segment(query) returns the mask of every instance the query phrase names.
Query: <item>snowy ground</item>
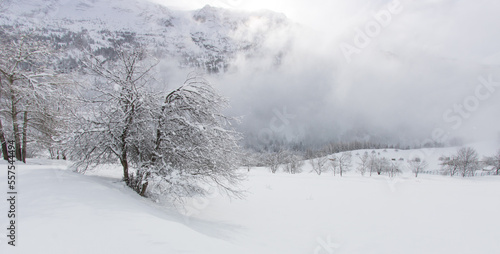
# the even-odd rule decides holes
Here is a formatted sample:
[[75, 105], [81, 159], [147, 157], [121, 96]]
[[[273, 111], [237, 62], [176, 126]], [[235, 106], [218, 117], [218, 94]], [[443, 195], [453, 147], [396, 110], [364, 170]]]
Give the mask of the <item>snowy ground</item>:
[[[500, 177], [490, 176], [471, 178], [448, 177], [436, 175], [422, 175], [416, 179], [408, 173], [392, 179], [385, 176], [362, 177], [352, 172], [341, 178], [328, 173], [318, 176], [307, 171], [299, 175], [273, 174], [262, 168], [251, 169], [248, 180], [241, 185], [248, 191], [244, 200], [230, 200], [214, 193], [205, 199], [188, 200], [185, 209], [178, 212], [172, 208], [160, 206], [138, 196], [118, 181], [120, 174], [114, 167], [103, 168], [92, 175], [81, 175], [65, 170], [66, 165], [49, 160], [32, 160], [26, 165], [17, 164], [19, 169], [18, 232], [17, 247], [7, 246], [6, 229], [0, 236], [0, 253], [204, 253], [267, 253], [271, 254], [338, 253], [409, 253], [496, 253], [500, 248]], [[0, 203], [0, 228], [7, 228], [7, 204], [4, 197]], [[388, 156], [410, 156], [410, 151], [388, 151]], [[493, 154], [495, 150], [477, 145], [479, 152], [483, 155]], [[456, 149], [445, 149], [427, 157], [430, 161], [447, 151], [451, 153]], [[6, 173], [1, 173], [0, 182], [6, 187]], [[3, 162], [0, 167], [7, 168]]]

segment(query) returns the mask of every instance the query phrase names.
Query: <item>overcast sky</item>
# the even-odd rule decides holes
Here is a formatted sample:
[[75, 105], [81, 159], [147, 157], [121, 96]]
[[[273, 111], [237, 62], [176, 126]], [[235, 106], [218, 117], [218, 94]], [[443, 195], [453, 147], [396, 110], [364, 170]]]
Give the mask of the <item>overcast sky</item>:
[[234, 75], [227, 75], [220, 80], [224, 91], [233, 100], [234, 112], [247, 116], [246, 127], [257, 134], [268, 130], [276, 115], [276, 110], [286, 110], [292, 116], [284, 131], [300, 137], [313, 136], [317, 139], [335, 138], [346, 132], [363, 131], [372, 134], [391, 136], [409, 141], [430, 138], [442, 138], [441, 130], [453, 136], [461, 136], [472, 140], [497, 139], [500, 128], [500, 88], [485, 84], [485, 80], [500, 81], [500, 2], [492, 0], [467, 1], [451, 0], [388, 1], [384, 0], [335, 0], [331, 1], [311, 0], [254, 0], [170, 1], [156, 0], [172, 8], [195, 9], [208, 5], [249, 11], [267, 9], [285, 14], [289, 19], [304, 26], [308, 32], [298, 35], [292, 52], [287, 55], [280, 70], [265, 70], [251, 67]]

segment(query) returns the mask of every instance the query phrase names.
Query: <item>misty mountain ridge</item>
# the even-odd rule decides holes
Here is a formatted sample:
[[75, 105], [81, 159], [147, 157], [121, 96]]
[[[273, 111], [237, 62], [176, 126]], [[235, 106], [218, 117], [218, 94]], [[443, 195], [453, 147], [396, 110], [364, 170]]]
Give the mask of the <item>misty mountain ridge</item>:
[[[418, 147], [436, 143], [453, 144], [457, 140], [468, 142], [497, 138], [498, 124], [490, 124], [490, 117], [496, 110], [495, 100], [482, 101], [481, 110], [475, 113], [475, 120], [462, 119], [464, 124], [455, 130], [449, 121], [444, 120], [443, 114], [463, 102], [480, 85], [479, 78], [498, 80], [498, 55], [481, 52], [469, 53], [471, 47], [447, 47], [456, 44], [434, 35], [423, 18], [419, 32], [411, 29], [411, 15], [394, 18], [394, 25], [388, 26], [381, 35], [373, 38], [368, 46], [352, 56], [352, 62], [347, 62], [339, 47], [343, 43], [353, 43], [362, 27], [374, 18], [362, 16], [357, 22], [345, 24], [325, 21], [312, 27], [299, 25], [282, 14], [268, 10], [251, 12], [239, 11], [208, 6], [195, 10], [178, 10], [145, 0], [25, 0], [19, 1], [7, 0], [0, 3], [0, 25], [7, 30], [27, 30], [40, 38], [54, 43], [65, 54], [57, 68], [68, 72], [81, 67], [78, 63], [84, 49], [91, 49], [94, 53], [111, 59], [115, 53], [116, 43], [142, 44], [160, 61], [158, 73], [164, 87], [182, 82], [190, 70], [208, 73], [223, 95], [231, 99], [231, 107], [228, 113], [233, 116], [243, 116], [242, 124], [237, 127], [245, 135], [245, 145], [264, 149], [283, 144], [302, 147], [318, 147], [334, 142], [361, 142]], [[443, 130], [448, 140], [432, 140], [434, 130]], [[483, 55], [489, 55], [490, 65], [470, 59], [483, 59]], [[447, 45], [442, 49], [433, 49], [427, 45]], [[447, 115], [456, 119], [461, 115], [453, 111]], [[414, 33], [419, 34], [420, 41], [415, 41]], [[283, 115], [291, 116], [283, 120]]]
[[113, 41], [123, 41], [131, 43], [140, 43], [153, 50], [156, 57], [174, 59], [180, 68], [194, 68], [211, 73], [222, 73], [228, 71], [233, 60], [239, 56], [247, 58], [256, 57], [268, 57], [278, 65], [279, 59], [286, 52], [292, 36], [280, 38], [281, 45], [277, 45], [275, 41], [268, 43], [268, 38], [273, 38], [273, 34], [288, 35], [295, 25], [282, 14], [270, 11], [248, 12], [232, 11], [207, 5], [201, 9], [192, 11], [172, 10], [164, 6], [147, 1], [135, 0], [119, 0], [115, 1], [89, 0], [72, 1], [66, 0], [29, 0], [16, 2], [12, 1], [4, 2], [0, 19], [1, 26], [28, 30], [55, 43], [60, 47], [67, 48], [71, 57], [78, 57], [79, 51], [72, 49], [90, 48], [95, 51], [104, 49], [113, 50]]

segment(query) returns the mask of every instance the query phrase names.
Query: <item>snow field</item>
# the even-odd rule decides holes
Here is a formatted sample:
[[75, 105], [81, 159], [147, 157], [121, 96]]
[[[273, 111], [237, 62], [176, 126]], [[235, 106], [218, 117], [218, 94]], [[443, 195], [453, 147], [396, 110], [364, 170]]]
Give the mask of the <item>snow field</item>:
[[254, 246], [254, 239], [261, 239], [261, 246], [267, 246], [258, 253], [331, 253], [325, 247], [319, 252], [315, 252], [322, 240], [336, 246], [333, 253], [490, 253], [500, 246], [495, 240], [500, 236], [499, 222], [495, 221], [495, 215], [500, 211], [498, 178], [490, 177], [464, 180], [439, 176], [424, 176], [419, 179], [411, 178], [402, 178], [390, 179], [384, 176], [365, 177], [353, 176], [341, 178], [330, 175], [271, 175], [262, 172], [255, 173], [250, 178], [253, 183], [250, 190], [253, 194], [245, 200], [237, 201], [216, 200], [201, 214], [204, 219], [238, 222], [251, 235], [241, 240], [245, 246]]
[[[157, 208], [148, 200], [139, 197], [115, 179], [81, 175], [60, 169], [58, 165], [19, 165], [18, 203], [18, 246], [14, 247], [7, 245], [6, 233], [0, 236], [0, 253], [147, 253], [244, 253], [241, 249], [221, 240], [210, 237], [182, 224], [179, 217], [171, 216]], [[1, 202], [1, 211], [6, 211], [6, 202]], [[2, 228], [6, 228], [5, 216], [1, 221]], [[1, 183], [6, 181], [4, 174], [1, 175]]]
[[[205, 198], [187, 199], [183, 209], [155, 203], [139, 196], [119, 181], [121, 175], [120, 168], [115, 166], [103, 166], [85, 176], [68, 171], [65, 162], [32, 159], [27, 165], [17, 163], [19, 175], [18, 191], [18, 247], [8, 246], [5, 234], [0, 235], [0, 253], [215, 253], [298, 253], [344, 253], [349, 254], [384, 253], [451, 253], [455, 254], [478, 253], [494, 253], [500, 249], [500, 219], [500, 177], [492, 176], [468, 178], [421, 174], [417, 179], [408, 171], [392, 179], [384, 175], [362, 176], [353, 169], [342, 178], [329, 171], [319, 176], [312, 172], [309, 163], [304, 164], [304, 173], [292, 175], [281, 172], [272, 175], [266, 168], [252, 168], [241, 187], [246, 191], [246, 199], [229, 199], [215, 192]], [[436, 158], [446, 153], [455, 153], [455, 147], [426, 152], [430, 170], [436, 167]], [[382, 156], [408, 159], [414, 151], [408, 151], [387, 149], [387, 153], [379, 150]], [[497, 150], [486, 144], [473, 145], [483, 157]], [[0, 204], [0, 211], [4, 211], [0, 226], [6, 228], [7, 203], [4, 199]], [[356, 153], [363, 151], [354, 151], [352, 169], [356, 167]], [[6, 183], [6, 173], [1, 173], [0, 183]], [[0, 167], [7, 167], [3, 161]]]

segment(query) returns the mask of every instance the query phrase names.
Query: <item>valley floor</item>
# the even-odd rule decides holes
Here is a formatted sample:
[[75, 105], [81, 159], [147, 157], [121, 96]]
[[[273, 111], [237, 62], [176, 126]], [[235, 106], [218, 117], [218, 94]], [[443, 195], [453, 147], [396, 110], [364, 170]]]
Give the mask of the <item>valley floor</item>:
[[[492, 176], [469, 178], [454, 178], [436, 175], [422, 175], [417, 178], [407, 175], [391, 178], [384, 176], [363, 177], [352, 173], [342, 178], [327, 173], [320, 176], [308, 172], [296, 175], [272, 174], [262, 168], [253, 168], [242, 187], [247, 190], [246, 199], [229, 199], [214, 193], [207, 198], [187, 200], [183, 210], [160, 205], [139, 197], [120, 182], [116, 169], [111, 168], [89, 175], [80, 175], [69, 171], [64, 163], [46, 160], [32, 160], [26, 165], [18, 164], [17, 247], [7, 245], [7, 203], [4, 197], [0, 203], [1, 218], [0, 253], [205, 253], [254, 253], [285, 254], [324, 253], [334, 254], [401, 253], [448, 253], [452, 254], [471, 253], [494, 253], [500, 250], [500, 177]], [[6, 190], [6, 172], [0, 175], [1, 189]], [[2, 162], [0, 166], [6, 169], [7, 165]]]

